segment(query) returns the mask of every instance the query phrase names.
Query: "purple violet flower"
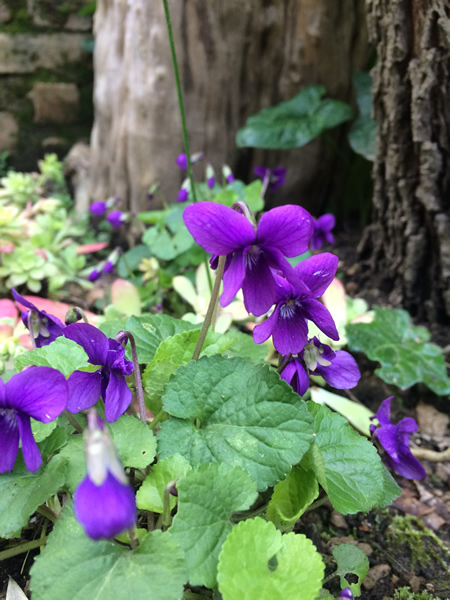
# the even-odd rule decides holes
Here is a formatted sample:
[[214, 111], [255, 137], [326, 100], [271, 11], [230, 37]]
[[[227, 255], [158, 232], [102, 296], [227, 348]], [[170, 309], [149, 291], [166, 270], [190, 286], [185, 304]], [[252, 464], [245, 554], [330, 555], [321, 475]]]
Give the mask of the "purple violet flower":
[[107, 274], [112, 272], [114, 269], [114, 264], [112, 261], [108, 260], [103, 268], [103, 273]]
[[92, 325], [84, 323], [75, 323], [65, 328], [64, 336], [74, 341], [83, 347], [89, 358], [89, 363], [100, 367], [96, 372], [74, 371], [68, 378], [69, 393], [69, 400], [66, 407], [72, 414], [92, 407], [101, 396], [105, 404], [105, 419], [110, 422], [116, 421], [125, 411], [131, 403], [132, 395], [125, 378], [133, 372], [133, 363], [125, 358], [125, 348], [116, 340], [106, 337], [102, 332]]
[[275, 208], [263, 214], [256, 228], [244, 215], [224, 205], [208, 202], [202, 202], [188, 206], [185, 210], [183, 217], [187, 227], [197, 243], [213, 255], [212, 264], [216, 264], [216, 257], [223, 255], [227, 256], [223, 281], [224, 289], [221, 299], [221, 304], [224, 308], [234, 299], [239, 289], [243, 289], [245, 308], [258, 317], [267, 312], [276, 300], [276, 285], [272, 269], [280, 269], [286, 277], [306, 293], [308, 289], [302, 283], [285, 257], [293, 257], [305, 252], [313, 231], [312, 218], [307, 211], [298, 206], [288, 205]]
[[180, 170], [187, 170], [188, 166], [187, 159], [187, 155], [183, 153], [177, 156], [176, 163]]
[[13, 376], [6, 384], [0, 378], [0, 473], [4, 473], [13, 469], [19, 446], [19, 440], [21, 441], [23, 457], [27, 470], [34, 472], [41, 466], [42, 458], [31, 429], [30, 417], [44, 423], [48, 423], [56, 419], [66, 407], [68, 399], [68, 387], [65, 377], [58, 371], [49, 367], [40, 367], [32, 366]]
[[417, 430], [418, 426], [416, 422], [413, 418], [409, 417], [403, 419], [396, 425], [391, 424], [390, 419], [390, 406], [393, 395], [384, 400], [381, 404], [375, 416], [370, 418], [378, 420], [380, 427], [373, 425], [370, 426], [370, 431], [373, 437], [378, 439], [381, 445], [387, 453], [384, 458], [387, 465], [402, 476], [408, 479], [413, 479], [417, 480], [425, 477], [426, 473], [423, 467], [420, 463], [413, 455], [409, 447], [409, 436]]
[[302, 284], [301, 288], [293, 285], [279, 275], [275, 275], [276, 287], [275, 309], [268, 319], [254, 328], [253, 337], [255, 343], [263, 343], [272, 335], [275, 348], [283, 355], [300, 353], [307, 343], [308, 326], [307, 320], [314, 322], [319, 329], [333, 340], [338, 340], [339, 336], [333, 319], [327, 308], [317, 299], [323, 294], [333, 279], [338, 265], [338, 259], [334, 254], [324, 253], [305, 260], [295, 267], [295, 273]]
[[351, 588], [348, 587], [341, 590], [341, 592], [338, 600], [354, 600], [354, 597], [352, 593]]
[[[36, 347], [39, 348], [47, 345], [63, 334], [65, 326], [57, 317], [49, 314], [45, 311], [39, 311], [36, 306], [23, 297], [13, 288], [12, 293], [15, 300], [20, 304], [28, 308], [29, 310], [22, 311], [21, 316], [23, 323], [28, 330], [30, 323], [32, 329], [29, 334], [33, 336]], [[31, 319], [29, 324], [29, 316], [31, 310]]]
[[264, 181], [268, 180], [267, 186], [270, 191], [274, 191], [285, 183], [286, 169], [282, 167], [278, 167], [272, 169], [260, 166], [256, 166], [253, 170], [254, 174], [256, 175]]
[[111, 224], [113, 228], [118, 228], [122, 226], [126, 219], [126, 215], [121, 211], [117, 210], [118, 211], [113, 211], [109, 213], [107, 217], [107, 221]]
[[98, 201], [91, 204], [89, 209], [91, 213], [95, 215], [96, 216], [101, 216], [105, 214], [107, 210], [107, 206], [106, 202], [100, 201]]
[[212, 190], [213, 188], [214, 190], [215, 182], [215, 177], [213, 176], [209, 178], [208, 177], [207, 182], [208, 188]]
[[100, 278], [101, 274], [101, 270], [97, 269], [99, 268], [95, 268], [89, 273], [88, 278], [88, 279], [90, 282], [94, 282]]
[[309, 373], [314, 376], [322, 376], [325, 381], [331, 386], [337, 389], [350, 389], [356, 386], [360, 378], [360, 371], [354, 358], [348, 353], [344, 351], [333, 351], [327, 344], [321, 344], [317, 337], [313, 337], [307, 344], [297, 357], [292, 357], [281, 372], [280, 377], [292, 386], [297, 393], [302, 396], [305, 394], [309, 386]]
[[311, 250], [320, 250], [325, 242], [329, 243], [330, 245], [334, 245], [334, 236], [331, 232], [335, 225], [335, 217], [331, 214], [324, 214], [318, 220], [314, 219], [314, 233], [310, 243]]
[[77, 487], [74, 494], [74, 510], [76, 518], [82, 525], [87, 535], [94, 540], [103, 539], [111, 539], [125, 530], [133, 528], [136, 522], [137, 514], [135, 494], [125, 474], [116, 450], [107, 429], [94, 410], [88, 416], [88, 426], [85, 432], [85, 443], [87, 470], [87, 474], [83, 481]]
[[186, 202], [188, 199], [189, 194], [188, 190], [182, 187], [178, 192], [177, 201], [181, 203]]

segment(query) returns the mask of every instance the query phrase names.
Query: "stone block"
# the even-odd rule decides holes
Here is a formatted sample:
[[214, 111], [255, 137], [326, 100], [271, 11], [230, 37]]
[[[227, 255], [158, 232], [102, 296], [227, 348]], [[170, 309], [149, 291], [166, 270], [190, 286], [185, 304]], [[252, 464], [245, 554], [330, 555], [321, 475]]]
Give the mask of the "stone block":
[[30, 34], [12, 34], [0, 33], [0, 75], [8, 74], [31, 73], [40, 68], [51, 70], [81, 59], [83, 55], [82, 41], [89, 40], [90, 36], [80, 33], [55, 33], [34, 35]]
[[32, 100], [34, 108], [34, 123], [70, 123], [76, 120], [78, 112], [80, 99], [78, 87], [72, 83], [56, 83], [36, 82], [28, 95]]
[[0, 111], [0, 152], [8, 151], [9, 152], [13, 152], [16, 145], [19, 128], [17, 123], [13, 115], [6, 111]]

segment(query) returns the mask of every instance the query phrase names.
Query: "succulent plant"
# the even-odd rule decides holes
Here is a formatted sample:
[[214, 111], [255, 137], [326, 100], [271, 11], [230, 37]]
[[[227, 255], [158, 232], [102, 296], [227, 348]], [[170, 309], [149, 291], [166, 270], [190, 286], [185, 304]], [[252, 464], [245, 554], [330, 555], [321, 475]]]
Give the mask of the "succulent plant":
[[0, 268], [0, 278], [6, 279], [5, 284], [9, 289], [23, 285], [27, 285], [28, 289], [36, 293], [40, 291], [42, 286], [41, 281], [58, 274], [58, 270], [56, 266], [50, 263], [44, 258], [43, 253], [39, 253], [35, 247], [30, 243], [27, 243], [15, 248], [11, 253], [2, 255], [2, 265]]

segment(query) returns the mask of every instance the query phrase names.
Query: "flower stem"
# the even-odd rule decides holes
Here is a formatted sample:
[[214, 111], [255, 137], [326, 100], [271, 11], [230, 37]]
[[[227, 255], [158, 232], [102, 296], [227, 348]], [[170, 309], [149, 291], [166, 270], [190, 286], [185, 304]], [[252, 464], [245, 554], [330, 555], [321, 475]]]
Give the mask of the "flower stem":
[[167, 413], [162, 408], [154, 417], [149, 426], [149, 427], [152, 431], [159, 423], [162, 419]]
[[172, 519], [171, 514], [170, 500], [171, 496], [170, 491], [176, 484], [179, 478], [172, 480], [165, 486], [163, 497], [163, 503], [162, 524], [164, 528], [170, 527]]
[[0, 552], [0, 561], [5, 560], [18, 555], [40, 547], [46, 544], [47, 535], [36, 540], [29, 541], [15, 546], [11, 548], [4, 550]]
[[220, 256], [219, 258], [216, 276], [212, 293], [205, 318], [193, 355], [193, 360], [198, 360], [207, 334], [208, 329], [212, 321], [212, 318], [215, 311], [220, 289], [220, 287], [225, 266], [226, 256]]
[[83, 433], [83, 428], [76, 420], [71, 414], [68, 410], [64, 410], [64, 412], [63, 413], [70, 425], [72, 425], [77, 432], [79, 433]]
[[32, 315], [33, 311], [30, 310], [27, 317], [27, 327], [29, 331], [30, 338], [32, 347], [32, 349], [36, 349], [36, 341], [35, 341], [33, 329], [32, 324]]
[[124, 339], [128, 339], [130, 343], [132, 354], [132, 359], [134, 367], [133, 371], [135, 380], [136, 388], [136, 392], [138, 399], [140, 418], [142, 422], [147, 423], [146, 414], [146, 410], [144, 398], [142, 382], [139, 364], [137, 355], [136, 346], [135, 340], [133, 335], [130, 332], [124, 331], [118, 334], [115, 339], [121, 344]]
[[264, 176], [261, 193], [260, 192], [260, 197], [263, 198], [264, 198], [266, 192], [270, 182], [270, 170], [267, 170]]
[[168, 0], [163, 0], [166, 21], [170, 46], [173, 66], [176, 86], [179, 105], [179, 109], [181, 120], [184, 146], [187, 160], [188, 172], [189, 179], [194, 202], [197, 202], [196, 192], [194, 182], [192, 167], [186, 121], [182, 91], [175, 46], [169, 8], [168, 4]]
[[280, 375], [281, 373], [291, 359], [292, 355], [290, 352], [284, 359], [281, 363], [281, 354], [280, 357], [280, 363], [277, 370], [277, 371]]

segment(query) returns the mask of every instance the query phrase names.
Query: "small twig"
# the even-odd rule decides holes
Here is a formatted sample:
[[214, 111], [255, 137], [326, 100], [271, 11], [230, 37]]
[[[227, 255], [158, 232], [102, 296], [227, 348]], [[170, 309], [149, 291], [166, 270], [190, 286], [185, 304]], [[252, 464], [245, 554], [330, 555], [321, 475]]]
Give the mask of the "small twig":
[[[280, 375], [290, 360], [292, 356], [292, 355], [290, 352], [279, 365], [277, 371]], [[281, 354], [280, 357], [281, 359]]]
[[314, 510], [330, 501], [329, 500], [328, 496], [325, 495], [312, 503], [306, 510], [305, 512], [308, 512]]
[[47, 535], [36, 540], [31, 541], [20, 544], [8, 549], [4, 550], [0, 552], [0, 561], [5, 560], [18, 555], [40, 547], [46, 544]]
[[446, 462], [450, 461], [450, 447], [441, 452], [428, 449], [420, 448], [411, 448], [412, 454], [418, 459], [423, 460], [427, 460], [431, 462]]
[[226, 256], [220, 256], [219, 258], [216, 276], [212, 293], [205, 318], [201, 330], [193, 355], [193, 360], [198, 360], [210, 325], [218, 297], [226, 260]]
[[46, 504], [41, 504], [35, 511], [39, 513], [48, 519], [53, 523], [55, 523], [58, 519], [58, 517], [55, 512], [50, 509]]
[[64, 412], [63, 413], [67, 420], [74, 428], [78, 433], [83, 433], [83, 429], [82, 427], [76, 420], [68, 410], [64, 410]]
[[136, 345], [134, 337], [131, 333], [127, 331], [123, 331], [118, 334], [115, 339], [121, 344], [124, 339], [128, 339], [130, 343], [132, 354], [132, 358], [134, 367], [133, 372], [135, 380], [136, 387], [136, 391], [138, 399], [140, 418], [142, 422], [147, 423], [145, 402], [143, 393], [143, 389], [141, 376], [138, 358], [137, 356]]

